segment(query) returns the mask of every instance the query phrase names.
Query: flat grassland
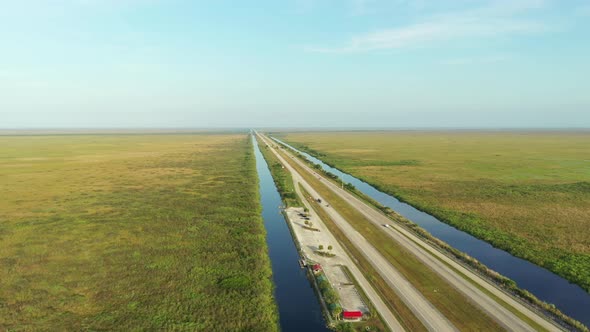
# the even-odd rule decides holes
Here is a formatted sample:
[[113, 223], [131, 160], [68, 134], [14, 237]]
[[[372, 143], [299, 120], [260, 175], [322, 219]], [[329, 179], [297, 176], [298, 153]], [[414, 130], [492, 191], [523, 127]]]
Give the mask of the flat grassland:
[[401, 131], [397, 132], [366, 132], [290, 133], [277, 135], [292, 145], [320, 158], [324, 161], [373, 185], [453, 225], [512, 253], [545, 267], [590, 290], [590, 132], [469, 132], [465, 131], [432, 132]]
[[0, 330], [72, 331], [77, 330], [217, 330], [242, 330], [277, 331], [278, 323], [263, 223], [261, 219], [255, 162], [250, 138], [244, 134], [187, 134], [183, 135], [67, 135], [45, 136], [0, 136], [0, 324]]

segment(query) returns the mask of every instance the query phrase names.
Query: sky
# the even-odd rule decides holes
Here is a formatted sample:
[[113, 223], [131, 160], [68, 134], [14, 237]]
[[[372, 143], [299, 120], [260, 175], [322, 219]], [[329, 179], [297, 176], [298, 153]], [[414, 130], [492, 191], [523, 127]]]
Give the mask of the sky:
[[257, 1], [141, 0], [0, 0], [0, 128], [190, 128], [213, 127], [375, 127], [410, 128], [445, 127], [455, 128], [590, 127], [590, 0], [261, 0]]

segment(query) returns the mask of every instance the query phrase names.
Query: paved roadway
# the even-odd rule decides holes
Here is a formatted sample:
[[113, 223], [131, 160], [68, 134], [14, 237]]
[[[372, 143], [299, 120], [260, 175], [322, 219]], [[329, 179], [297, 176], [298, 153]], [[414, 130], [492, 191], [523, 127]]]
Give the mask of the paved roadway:
[[[512, 306], [522, 314], [526, 316], [549, 331], [561, 331], [557, 326], [518, 301], [497, 287], [425, 242], [420, 238], [394, 223], [387, 217], [373, 207], [368, 205], [353, 195], [331, 182], [324, 179], [324, 184], [331, 190], [357, 209], [376, 225], [391, 224], [390, 228], [381, 227], [389, 236], [415, 254], [419, 259], [430, 267], [458, 289], [498, 322], [510, 331], [534, 331], [534, 329], [511, 312], [484, 293], [474, 285], [446, 265], [441, 260], [450, 265], [465, 275], [474, 282]], [[315, 174], [314, 170], [295, 157], [293, 160], [310, 173]]]
[[[400, 323], [372, 286], [365, 277], [365, 276], [355, 264], [338, 242], [324, 225], [318, 225], [317, 221], [322, 221], [317, 215], [314, 219], [314, 226], [321, 229], [323, 234], [333, 239], [332, 240], [324, 242], [333, 244], [335, 250], [343, 254], [339, 257], [348, 268], [357, 281], [359, 285], [363, 290], [374, 306], [376, 311], [380, 314], [384, 321], [391, 331], [405, 331]], [[303, 205], [308, 208], [311, 215], [316, 214], [302, 194], [298, 185], [295, 184], [296, 193], [302, 198]], [[269, 145], [264, 136], [257, 137]], [[285, 163], [281, 156], [277, 155], [283, 162], [286, 167], [291, 167], [286, 163]], [[311, 256], [309, 252], [306, 251], [308, 256]]]
[[[325, 272], [331, 282], [335, 282], [333, 268], [340, 268], [340, 264], [347, 266], [365, 293], [384, 320], [391, 331], [404, 331], [403, 327], [379, 296], [357, 266], [356, 266], [351, 258], [323, 223], [309, 204], [304, 200], [299, 188], [297, 186], [296, 191], [302, 197], [302, 201], [309, 210], [314, 227], [320, 229], [320, 232], [302, 231], [301, 226], [294, 222], [293, 229], [297, 236], [298, 240], [305, 255], [323, 266]], [[314, 251], [316, 246], [320, 244], [330, 244], [334, 247], [332, 251], [337, 257], [327, 258], [315, 255]], [[295, 209], [290, 208], [286, 210], [290, 223], [297, 219]], [[322, 239], [317, 243], [310, 243], [309, 235], [305, 236], [305, 232], [313, 233], [311, 237], [319, 236]], [[307, 247], [311, 244], [313, 248]], [[341, 295], [341, 299], [346, 300]]]
[[[392, 265], [359, 233], [334, 209], [325, 207], [322, 203], [321, 207], [332, 219], [334, 222], [373, 266], [385, 281], [398, 295], [429, 331], [458, 331], [455, 327]], [[271, 150], [291, 173], [297, 189], [299, 183], [315, 198], [322, 198], [313, 187], [307, 183], [301, 175], [278, 153], [273, 148]], [[263, 141], [270, 146], [273, 146], [263, 137]]]
[[[349, 284], [351, 282], [342, 272], [342, 266], [350, 266], [354, 264], [351, 258], [329, 231], [313, 209], [307, 215], [309, 220], [318, 231], [312, 231], [305, 228], [305, 219], [299, 215], [304, 212], [304, 207], [291, 207], [284, 210], [290, 224], [303, 256], [316, 263], [321, 264], [323, 271], [339, 296], [341, 307], [345, 310], [358, 310], [364, 313], [369, 312], [367, 305], [357, 290], [358, 286]], [[328, 251], [334, 255], [330, 257], [320, 255], [316, 253], [320, 245], [328, 246], [332, 244], [332, 249]]]

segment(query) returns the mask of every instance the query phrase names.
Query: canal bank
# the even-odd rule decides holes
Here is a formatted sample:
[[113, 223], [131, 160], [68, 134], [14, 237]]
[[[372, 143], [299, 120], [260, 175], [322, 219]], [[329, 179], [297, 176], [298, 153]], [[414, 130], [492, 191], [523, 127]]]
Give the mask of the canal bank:
[[322, 298], [329, 301], [326, 312], [330, 318], [351, 320], [348, 314], [353, 313], [357, 315], [354, 320], [363, 317], [362, 321], [351, 326], [342, 328], [366, 331], [380, 331], [387, 330], [400, 331], [405, 330], [359, 269], [324, 224], [324, 219], [320, 218], [307, 200], [310, 196], [319, 197], [313, 190], [307, 193], [302, 192], [307, 185], [288, 165], [267, 143], [265, 138], [261, 137], [260, 148], [264, 157], [271, 166], [271, 174], [277, 182], [277, 187], [282, 188], [282, 196], [290, 192], [282, 181], [286, 179], [295, 184], [292, 193], [301, 198], [301, 202], [292, 202], [289, 206], [296, 206], [284, 210], [288, 223], [301, 250], [301, 255], [313, 268], [312, 275], [320, 290], [317, 294], [322, 294]]
[[344, 181], [353, 185], [363, 194], [376, 201], [383, 206], [391, 208], [402, 216], [410, 220], [453, 247], [470, 255], [492, 269], [515, 281], [519, 287], [528, 291], [543, 301], [554, 304], [563, 312], [587, 325], [590, 325], [590, 295], [580, 287], [568, 281], [545, 269], [510, 254], [451, 226], [440, 221], [432, 216], [420, 211], [405, 203], [401, 202], [395, 198], [376, 189], [370, 185], [354, 177], [324, 163], [320, 160], [287, 144], [278, 139], [273, 139], [295, 151], [314, 163], [320, 165], [322, 169], [334, 174]]
[[299, 254], [283, 215], [280, 211], [282, 204], [281, 198], [277, 190], [265, 160], [260, 151], [256, 142], [253, 137], [253, 142], [259, 179], [259, 186], [264, 223], [267, 233], [267, 241], [273, 274], [273, 279], [275, 287], [274, 295], [278, 306], [281, 330], [287, 332], [312, 331], [325, 332], [330, 331], [326, 326], [320, 305], [304, 269], [299, 266]]

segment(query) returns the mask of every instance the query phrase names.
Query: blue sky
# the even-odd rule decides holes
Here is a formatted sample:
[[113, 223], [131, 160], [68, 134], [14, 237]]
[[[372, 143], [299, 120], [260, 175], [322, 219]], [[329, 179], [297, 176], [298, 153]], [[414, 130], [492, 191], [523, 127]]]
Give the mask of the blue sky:
[[296, 126], [365, 127], [590, 127], [590, 0], [561, 0], [291, 0], [281, 1], [95, 0], [0, 0], [0, 128], [79, 127], [232, 127]]

